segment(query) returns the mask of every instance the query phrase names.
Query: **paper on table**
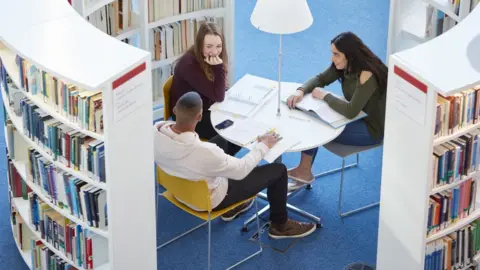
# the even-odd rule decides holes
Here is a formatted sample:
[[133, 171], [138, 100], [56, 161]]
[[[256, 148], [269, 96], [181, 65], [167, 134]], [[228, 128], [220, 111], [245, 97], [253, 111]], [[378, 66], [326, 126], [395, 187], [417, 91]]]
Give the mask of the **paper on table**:
[[253, 142], [260, 136], [264, 134], [274, 127], [267, 125], [263, 123], [257, 122], [251, 119], [247, 120], [243, 120], [237, 121], [230, 127], [221, 132], [221, 135], [236, 143], [240, 145], [245, 146]]
[[291, 148], [296, 145], [300, 143], [300, 141], [290, 137], [284, 137], [283, 139], [278, 142], [277, 143], [274, 147], [272, 147], [263, 159], [268, 162], [271, 163], [275, 161], [278, 157]]

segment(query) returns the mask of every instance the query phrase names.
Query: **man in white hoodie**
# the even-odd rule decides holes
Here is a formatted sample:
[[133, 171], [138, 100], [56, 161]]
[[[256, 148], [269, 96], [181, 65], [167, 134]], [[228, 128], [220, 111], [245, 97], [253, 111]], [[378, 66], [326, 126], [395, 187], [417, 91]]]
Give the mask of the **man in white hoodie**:
[[[155, 160], [157, 165], [170, 175], [194, 181], [207, 180], [211, 196], [213, 210], [221, 209], [248, 198], [267, 188], [267, 194], [270, 205], [270, 217], [271, 225], [269, 231], [269, 236], [276, 239], [304, 237], [315, 231], [316, 224], [299, 222], [289, 219], [286, 206], [288, 178], [286, 167], [282, 164], [274, 163], [256, 167], [269, 150], [279, 139], [276, 134], [266, 134], [258, 138], [258, 142], [249, 153], [242, 158], [237, 158], [227, 154], [228, 143], [218, 135], [208, 142], [202, 142], [195, 132], [196, 125], [202, 118], [202, 101], [200, 95], [194, 92], [188, 92], [178, 100], [173, 110], [176, 116], [176, 122], [168, 121], [157, 122], [154, 126]], [[252, 206], [254, 201], [250, 200], [222, 216], [223, 220], [230, 221], [246, 211]], [[195, 209], [201, 211], [206, 209]]]

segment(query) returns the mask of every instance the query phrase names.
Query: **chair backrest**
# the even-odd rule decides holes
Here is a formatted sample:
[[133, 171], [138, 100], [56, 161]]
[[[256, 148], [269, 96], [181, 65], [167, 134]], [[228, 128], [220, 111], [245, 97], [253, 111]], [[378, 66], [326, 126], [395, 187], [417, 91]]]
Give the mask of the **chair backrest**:
[[163, 86], [164, 107], [164, 120], [166, 120], [170, 118], [170, 111], [171, 113], [170, 105], [169, 100], [170, 102], [170, 91], [173, 79], [173, 75], [166, 80]]
[[170, 175], [164, 172], [161, 168], [157, 166], [157, 182], [161, 185], [168, 191], [174, 195], [174, 197], [189, 205], [194, 207], [198, 209], [203, 209], [211, 211], [211, 203], [210, 194], [206, 180], [196, 181], [192, 181]]

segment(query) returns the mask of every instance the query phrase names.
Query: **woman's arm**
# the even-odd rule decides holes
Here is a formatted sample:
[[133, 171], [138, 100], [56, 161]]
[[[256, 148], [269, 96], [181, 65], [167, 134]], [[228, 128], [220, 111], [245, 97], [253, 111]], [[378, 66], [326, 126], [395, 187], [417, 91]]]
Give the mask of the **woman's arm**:
[[225, 99], [226, 83], [226, 75], [222, 64], [214, 65], [210, 65], [214, 76], [214, 80], [212, 81], [209, 80], [201, 69], [196, 67], [199, 66], [194, 57], [190, 62], [186, 64], [181, 72], [185, 76], [181, 76], [191, 85], [192, 88], [200, 94], [215, 102], [221, 102]]
[[358, 115], [370, 98], [374, 92], [378, 89], [378, 85], [376, 80], [371, 72], [367, 71], [362, 71], [360, 75], [360, 82], [357, 86], [350, 102], [340, 99], [331, 94], [327, 94], [324, 98], [324, 100], [332, 109], [350, 119], [354, 118]]
[[305, 94], [307, 93], [311, 93], [315, 87], [323, 87], [328, 85], [332, 83], [339, 78], [339, 76], [336, 69], [331, 65], [331, 66], [321, 73], [317, 75], [314, 76], [305, 82], [298, 90], [302, 90]]

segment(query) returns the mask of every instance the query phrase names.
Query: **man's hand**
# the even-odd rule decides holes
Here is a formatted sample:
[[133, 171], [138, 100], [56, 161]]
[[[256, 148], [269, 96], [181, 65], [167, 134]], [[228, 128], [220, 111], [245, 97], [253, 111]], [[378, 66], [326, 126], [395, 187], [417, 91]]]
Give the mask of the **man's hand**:
[[267, 146], [270, 150], [276, 143], [282, 139], [278, 134], [274, 133], [268, 133], [259, 137], [257, 141], [262, 142], [267, 145]]
[[208, 63], [210, 65], [218, 65], [223, 64], [223, 60], [218, 56], [212, 57], [210, 56], [204, 59], [206, 63]]
[[296, 94], [291, 95], [287, 100], [287, 106], [291, 109], [295, 108], [296, 104], [302, 100], [303, 99], [304, 93], [302, 90], [298, 90], [294, 93]]
[[329, 92], [317, 87], [318, 88], [314, 88], [314, 90], [312, 92], [312, 96], [317, 99], [323, 100], [326, 95], [330, 93]]

